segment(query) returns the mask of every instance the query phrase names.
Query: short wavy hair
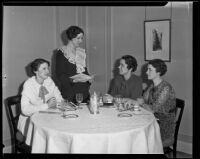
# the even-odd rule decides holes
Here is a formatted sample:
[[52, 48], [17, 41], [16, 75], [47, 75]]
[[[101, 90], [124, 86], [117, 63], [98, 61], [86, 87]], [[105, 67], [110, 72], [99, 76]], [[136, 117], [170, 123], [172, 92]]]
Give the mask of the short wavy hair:
[[40, 58], [36, 59], [31, 63], [31, 70], [34, 75], [35, 75], [35, 72], [38, 71], [39, 68], [41, 64], [45, 63], [49, 64], [47, 65], [50, 66], [50, 62], [44, 59]]
[[71, 39], [76, 38], [78, 34], [83, 33], [84, 34], [83, 28], [82, 30], [80, 27], [76, 26], [70, 26], [66, 31], [66, 33], [68, 40], [73, 40]]
[[153, 66], [156, 70], [156, 72], [160, 72], [160, 76], [163, 76], [167, 71], [167, 66], [163, 60], [159, 59], [155, 59], [151, 60], [147, 63]]
[[126, 64], [127, 64], [127, 68], [130, 69], [132, 68], [132, 72], [135, 72], [137, 68], [138, 65], [137, 62], [136, 58], [130, 55], [125, 55], [120, 58], [123, 59], [124, 59]]

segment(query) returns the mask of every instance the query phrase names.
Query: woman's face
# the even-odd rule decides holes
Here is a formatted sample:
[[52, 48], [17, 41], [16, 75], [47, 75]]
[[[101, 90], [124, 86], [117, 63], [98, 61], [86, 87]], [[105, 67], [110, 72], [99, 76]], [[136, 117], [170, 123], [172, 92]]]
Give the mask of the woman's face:
[[118, 68], [119, 68], [119, 74], [121, 75], [125, 75], [129, 73], [130, 72], [132, 72], [130, 71], [132, 70], [127, 68], [127, 64], [126, 64], [124, 59], [120, 59], [120, 64]]
[[152, 80], [158, 77], [159, 75], [160, 77], [160, 73], [158, 72], [156, 72], [156, 68], [155, 68], [150, 64], [148, 64], [147, 70], [146, 74], [147, 74], [149, 80]]
[[73, 43], [75, 47], [79, 47], [79, 44], [83, 42], [83, 33], [78, 34], [75, 38], [72, 39], [72, 43]]
[[47, 79], [49, 75], [49, 68], [47, 63], [44, 63], [40, 64], [40, 65], [38, 69], [35, 73], [36, 73], [36, 77], [43, 80]]

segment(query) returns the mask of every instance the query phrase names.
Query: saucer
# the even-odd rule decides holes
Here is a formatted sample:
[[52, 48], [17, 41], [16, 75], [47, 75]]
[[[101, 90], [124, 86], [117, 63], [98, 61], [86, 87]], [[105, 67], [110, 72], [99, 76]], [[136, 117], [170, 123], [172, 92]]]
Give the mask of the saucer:
[[79, 116], [76, 114], [67, 114], [63, 115], [63, 118], [77, 118]]
[[118, 117], [131, 117], [132, 115], [133, 114], [125, 113], [120, 113], [119, 112]]

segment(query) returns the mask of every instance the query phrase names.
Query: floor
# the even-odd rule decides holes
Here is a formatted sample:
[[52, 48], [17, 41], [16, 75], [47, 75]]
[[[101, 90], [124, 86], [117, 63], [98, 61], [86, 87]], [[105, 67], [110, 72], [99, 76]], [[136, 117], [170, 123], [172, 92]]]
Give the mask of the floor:
[[[188, 154], [181, 152], [177, 151], [177, 158], [192, 158], [192, 154]], [[4, 152], [2, 153], [11, 153], [11, 146], [7, 147], [6, 146], [3, 150]], [[173, 154], [171, 153], [166, 157], [171, 158], [173, 158]]]
[[[177, 155], [176, 158], [192, 158], [192, 154], [188, 154], [181, 152], [177, 151]], [[173, 158], [173, 154], [171, 152], [168, 157], [167, 155], [168, 158]]]

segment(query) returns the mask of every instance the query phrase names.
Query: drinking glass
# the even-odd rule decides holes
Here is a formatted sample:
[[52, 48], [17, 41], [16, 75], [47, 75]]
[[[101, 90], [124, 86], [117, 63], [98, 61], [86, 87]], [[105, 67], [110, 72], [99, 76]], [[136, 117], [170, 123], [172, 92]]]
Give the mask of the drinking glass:
[[80, 105], [83, 100], [83, 94], [81, 93], [77, 93], [76, 95], [76, 99], [78, 107], [78, 109], [81, 109]]
[[122, 99], [123, 99], [121, 95], [116, 95], [114, 98], [114, 99], [116, 106], [117, 110], [119, 110], [122, 103]]
[[59, 108], [62, 113], [61, 117], [62, 116], [64, 119], [65, 115], [65, 111], [66, 111], [65, 107], [68, 101], [67, 100], [63, 100], [60, 104], [60, 107]]

